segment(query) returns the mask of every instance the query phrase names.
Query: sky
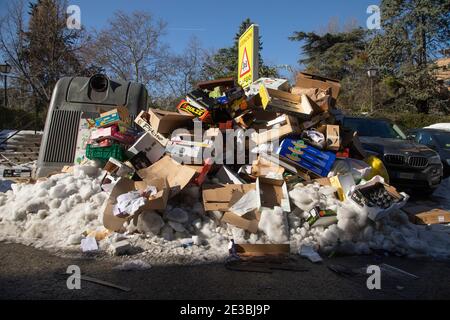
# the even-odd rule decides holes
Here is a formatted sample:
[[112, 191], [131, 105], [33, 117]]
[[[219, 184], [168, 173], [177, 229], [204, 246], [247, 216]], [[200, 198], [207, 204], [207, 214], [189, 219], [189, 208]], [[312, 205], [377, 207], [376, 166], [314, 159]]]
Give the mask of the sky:
[[[367, 7], [372, 4], [378, 5], [380, 0], [322, 0], [318, 1], [286, 0], [271, 1], [263, 0], [230, 0], [224, 1], [202, 0], [67, 0], [69, 5], [78, 5], [81, 10], [81, 24], [88, 29], [95, 28], [99, 29], [106, 25], [116, 10], [131, 12], [137, 10], [149, 11], [155, 16], [164, 20], [169, 24], [165, 40], [175, 52], [182, 52], [189, 40], [194, 36], [198, 38], [203, 47], [215, 49], [232, 45], [233, 38], [242, 20], [248, 17], [259, 25], [263, 43], [262, 57], [266, 63], [273, 65], [282, 65], [287, 64], [295, 67], [300, 54], [300, 43], [289, 41], [288, 37], [295, 31], [318, 31], [326, 27], [330, 19], [337, 18], [342, 24], [351, 19], [356, 19], [359, 25], [365, 27], [366, 21], [370, 14], [366, 13]], [[4, 5], [8, 0], [0, 0], [0, 11]]]

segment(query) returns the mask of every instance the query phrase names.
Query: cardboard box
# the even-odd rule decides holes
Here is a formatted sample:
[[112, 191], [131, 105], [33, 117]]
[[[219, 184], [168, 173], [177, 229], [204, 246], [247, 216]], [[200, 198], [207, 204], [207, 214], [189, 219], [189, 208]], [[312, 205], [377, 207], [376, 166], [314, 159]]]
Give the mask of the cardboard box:
[[129, 159], [128, 161], [125, 161], [125, 164], [129, 166], [134, 168], [135, 170], [139, 170], [144, 169], [148, 167], [152, 164], [144, 152], [140, 151]]
[[129, 124], [130, 122], [130, 118], [127, 107], [122, 106], [120, 106], [116, 108], [107, 112], [101, 113], [99, 118], [95, 119], [95, 126], [98, 127], [104, 127], [109, 126], [113, 124], [117, 124], [122, 123]]
[[123, 177], [132, 176], [134, 173], [134, 169], [128, 166], [124, 163], [118, 160], [113, 158], [109, 158], [108, 162], [104, 165], [104, 170], [110, 173], [114, 173], [116, 176]]
[[277, 154], [287, 161], [319, 176], [323, 177], [327, 176], [336, 158], [335, 153], [321, 151], [311, 146], [304, 144], [302, 140], [296, 140], [287, 138], [282, 141], [277, 152]]
[[[385, 184], [383, 178], [376, 176], [364, 184], [357, 185], [353, 187], [348, 198], [349, 199], [362, 209], [367, 210], [368, 216], [372, 221], [376, 221], [385, 217], [393, 211], [401, 209], [408, 201], [409, 197], [406, 193], [402, 192], [400, 193], [392, 186]], [[364, 195], [365, 191], [380, 184], [382, 184], [391, 197], [392, 197], [397, 201], [392, 203], [390, 207], [383, 209], [377, 206], [370, 207], [368, 204], [368, 199]]]
[[262, 84], [267, 88], [271, 89], [284, 91], [288, 91], [290, 86], [288, 80], [284, 79], [272, 78], [259, 78], [259, 79], [252, 83], [249, 88], [248, 93], [248, 95], [257, 95], [259, 92], [260, 85]]
[[272, 174], [283, 175], [283, 174], [285, 170], [284, 168], [271, 161], [266, 159], [266, 158], [259, 156], [257, 160], [253, 161], [252, 166], [251, 175], [255, 177], [263, 177], [269, 175], [267, 174]]
[[296, 87], [308, 89], [309, 88], [318, 88], [324, 90], [330, 89], [332, 98], [331, 102], [331, 106], [334, 107], [340, 90], [340, 84], [338, 80], [333, 79], [315, 75], [303, 72], [300, 72], [296, 78]]
[[294, 87], [290, 90], [292, 94], [301, 95], [306, 95], [324, 112], [328, 111], [331, 107], [332, 101], [331, 93], [331, 89], [324, 90], [319, 88], [308, 88]]
[[256, 191], [259, 196], [258, 201], [258, 207], [260, 212], [264, 208], [272, 209], [276, 206], [280, 207], [286, 212], [291, 212], [289, 196], [286, 182], [283, 180], [272, 179], [264, 177], [258, 177], [256, 183]]
[[110, 139], [118, 141], [125, 144], [131, 144], [135, 141], [135, 137], [131, 135], [120, 132], [117, 125], [111, 125], [111, 126], [104, 128], [99, 128], [95, 129], [91, 132], [90, 139], [93, 140], [98, 141], [104, 139]]
[[316, 130], [320, 132], [326, 137], [326, 148], [327, 150], [338, 151], [340, 148], [340, 129], [339, 125], [327, 125], [329, 124], [321, 126]]
[[276, 165], [278, 165], [282, 167], [286, 170], [300, 177], [304, 180], [310, 182], [311, 178], [308, 174], [298, 170], [297, 166], [296, 166], [286, 159], [275, 154], [260, 153], [259, 156], [264, 158], [264, 159], [269, 161]]
[[155, 109], [149, 109], [148, 112], [150, 116], [149, 122], [152, 127], [158, 132], [162, 134], [171, 134], [174, 130], [179, 128], [184, 127], [194, 120], [194, 116], [185, 114], [181, 114], [177, 112], [172, 112], [163, 110]]
[[419, 224], [424, 224], [428, 225], [433, 224], [445, 224], [450, 223], [450, 212], [445, 210], [436, 208], [428, 211], [418, 213], [414, 215], [414, 223]]
[[292, 94], [288, 92], [278, 90], [268, 89], [263, 85], [260, 86], [259, 94], [261, 98], [263, 108], [267, 109], [269, 105], [271, 108], [279, 110], [284, 113], [288, 113], [294, 115], [298, 117], [303, 117], [304, 119], [308, 119], [315, 113], [321, 112], [321, 110], [305, 95], [300, 96]]
[[236, 249], [238, 254], [249, 255], [253, 256], [270, 255], [290, 255], [290, 244], [236, 244]]
[[[282, 115], [273, 120], [269, 121], [267, 124], [267, 130], [262, 132], [256, 133], [252, 136], [252, 140], [257, 144], [261, 144], [275, 140], [280, 139], [290, 134], [299, 133], [301, 132], [298, 123], [297, 119], [295, 117], [286, 115]], [[272, 127], [276, 126], [276, 128]]]
[[[114, 186], [108, 199], [106, 207], [103, 214], [103, 226], [109, 230], [118, 232], [122, 229], [124, 222], [131, 218], [136, 219], [140, 213], [146, 210], [164, 210], [166, 207], [169, 195], [169, 190], [167, 181], [164, 179], [151, 179], [146, 182], [136, 182], [122, 177]], [[113, 214], [113, 210], [117, 197], [122, 194], [135, 190], [142, 190], [151, 185], [156, 187], [158, 192], [157, 194], [149, 198], [144, 206], [140, 208], [138, 212], [131, 217], [126, 218], [118, 217]]]
[[147, 133], [149, 134], [158, 141], [161, 145], [165, 147], [167, 144], [169, 140], [161, 134], [155, 130], [150, 123], [150, 115], [149, 113], [145, 111], [141, 111], [134, 121], [137, 124]]
[[151, 180], [155, 178], [159, 178], [166, 179], [170, 188], [170, 197], [172, 197], [181, 191], [185, 187], [187, 186], [196, 173], [197, 172], [193, 169], [183, 165], [170, 158], [170, 156], [165, 156], [160, 160], [153, 164], [149, 167], [138, 171], [139, 176], [145, 181]]
[[227, 185], [223, 185], [205, 186], [202, 191], [203, 201], [205, 211], [220, 211], [225, 212], [246, 193], [257, 188], [255, 184], [229, 184]]
[[154, 163], [161, 159], [165, 153], [165, 147], [160, 144], [158, 140], [148, 133], [144, 133], [128, 150], [132, 154], [136, 155], [140, 152], [143, 152], [147, 158], [151, 163]]
[[[198, 141], [194, 140], [197, 138], [193, 135], [195, 134], [186, 131], [186, 132], [177, 134], [172, 136], [171, 140], [167, 143], [166, 148], [166, 152], [170, 153], [173, 159], [177, 160], [178, 162], [182, 163], [193, 164], [191, 163], [199, 164], [203, 164], [203, 155], [205, 151], [205, 148], [213, 148], [213, 140], [208, 138], [204, 140]], [[210, 132], [212, 134], [216, 131], [212, 130], [206, 132], [207, 137]]]

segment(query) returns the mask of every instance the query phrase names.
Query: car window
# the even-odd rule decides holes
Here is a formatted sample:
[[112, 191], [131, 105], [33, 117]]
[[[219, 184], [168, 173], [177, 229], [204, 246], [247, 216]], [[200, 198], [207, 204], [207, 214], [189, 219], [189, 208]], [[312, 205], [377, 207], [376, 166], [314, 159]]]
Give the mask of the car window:
[[350, 128], [358, 133], [359, 136], [376, 137], [386, 138], [401, 139], [406, 139], [406, 135], [403, 133], [399, 127], [390, 123], [386, 121], [376, 119], [354, 118], [344, 118], [344, 126]]
[[448, 133], [436, 133], [435, 135], [435, 139], [438, 145], [442, 148], [446, 149], [450, 149], [450, 132]]
[[422, 131], [424, 132], [419, 132], [416, 136], [416, 141], [421, 144], [427, 145], [428, 146], [432, 146], [435, 144], [432, 135], [428, 132]]

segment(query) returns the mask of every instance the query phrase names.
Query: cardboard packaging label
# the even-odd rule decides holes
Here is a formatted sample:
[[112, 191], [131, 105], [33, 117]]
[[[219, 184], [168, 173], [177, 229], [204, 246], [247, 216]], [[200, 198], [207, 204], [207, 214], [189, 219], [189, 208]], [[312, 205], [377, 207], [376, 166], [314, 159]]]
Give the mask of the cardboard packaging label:
[[302, 168], [323, 177], [327, 176], [336, 158], [335, 153], [321, 151], [311, 146], [304, 144], [302, 140], [296, 140], [285, 138], [281, 144], [277, 152], [282, 157], [296, 164]]
[[128, 109], [125, 107], [117, 107], [117, 108], [107, 112], [101, 113], [99, 118], [95, 119], [95, 126], [98, 127], [104, 127], [109, 126], [113, 124], [118, 124], [120, 123], [129, 124], [129, 116]]
[[208, 110], [194, 106], [187, 101], [183, 99], [178, 105], [177, 108], [181, 113], [191, 115], [195, 117], [197, 117], [203, 122], [208, 122], [210, 119], [210, 114]]
[[163, 135], [159, 133], [153, 128], [149, 122], [150, 120], [150, 116], [147, 112], [143, 111], [141, 111], [135, 120], [135, 123], [139, 125], [143, 130], [149, 134], [158, 141], [161, 145], [165, 147], [168, 143], [168, 139], [163, 136]]
[[78, 132], [76, 147], [74, 161], [74, 165], [79, 165], [85, 161], [87, 161], [86, 152], [87, 145], [90, 139], [91, 134], [94, 130], [95, 122], [93, 119], [86, 118], [85, 113], [82, 113], [79, 125]]

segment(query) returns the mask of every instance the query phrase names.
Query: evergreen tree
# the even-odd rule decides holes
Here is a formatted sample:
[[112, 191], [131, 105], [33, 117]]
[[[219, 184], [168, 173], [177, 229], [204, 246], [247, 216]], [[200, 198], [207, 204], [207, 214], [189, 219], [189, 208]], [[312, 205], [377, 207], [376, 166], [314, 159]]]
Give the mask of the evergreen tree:
[[[233, 46], [219, 49], [215, 54], [208, 58], [203, 68], [203, 73], [206, 78], [212, 78], [210, 79], [225, 77], [236, 77], [238, 70], [238, 57], [239, 37], [254, 23], [247, 17], [240, 25], [237, 32], [234, 37], [234, 41]], [[261, 56], [261, 52], [263, 48], [261, 39], [261, 35], [259, 38], [259, 77], [277, 77], [278, 75], [276, 68], [265, 65]]]
[[382, 31], [374, 37], [369, 48], [370, 59], [373, 64], [380, 66], [384, 77], [390, 88], [397, 96], [397, 100], [414, 108], [421, 113], [429, 113], [431, 109], [442, 109], [448, 105], [448, 100], [438, 94], [439, 87], [433, 75], [434, 64], [433, 59], [439, 57], [439, 50], [450, 47], [450, 2], [446, 0], [382, 0], [380, 9], [382, 14]]

